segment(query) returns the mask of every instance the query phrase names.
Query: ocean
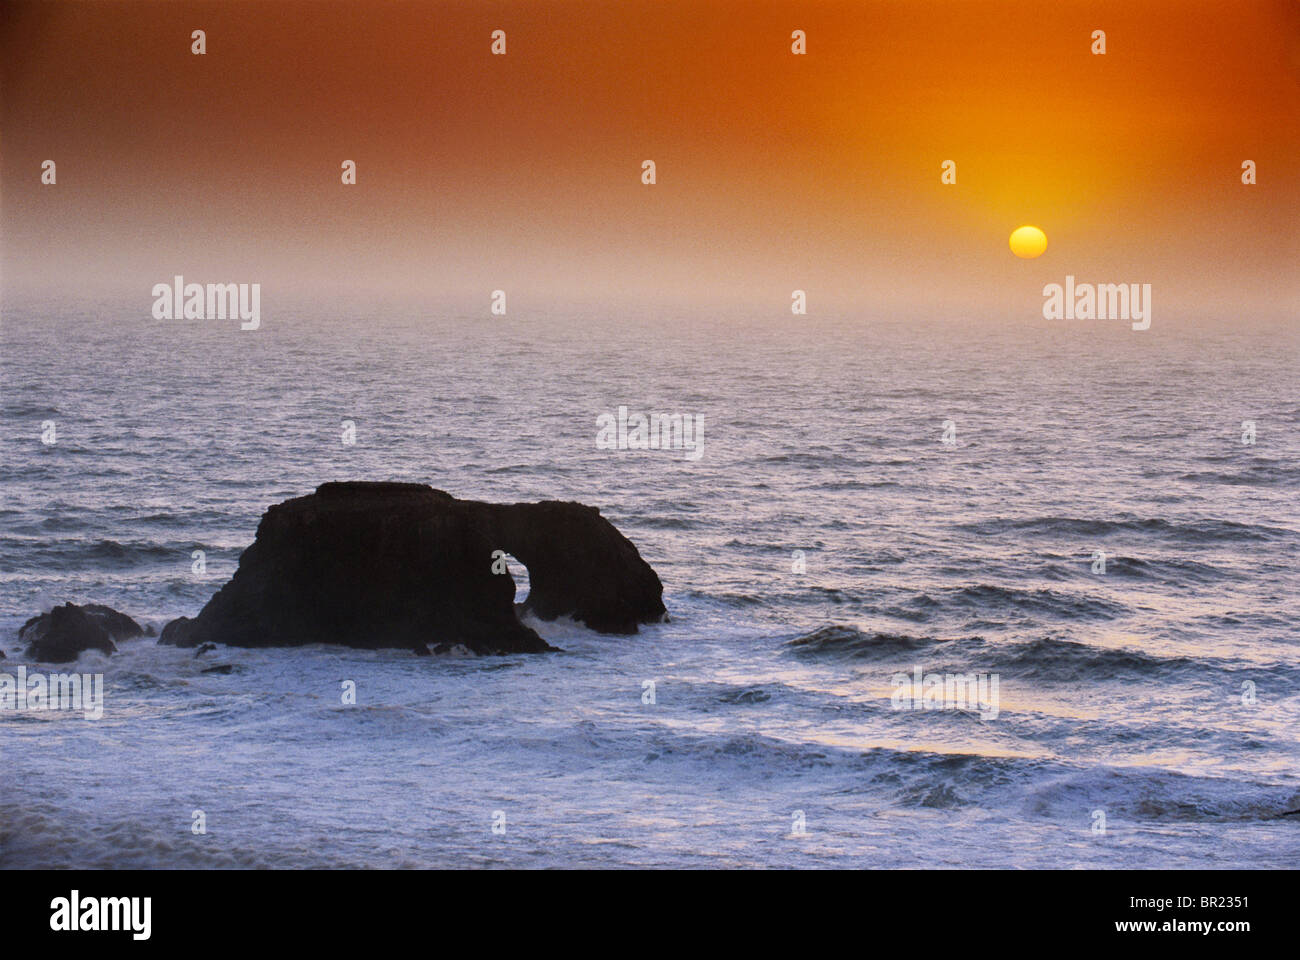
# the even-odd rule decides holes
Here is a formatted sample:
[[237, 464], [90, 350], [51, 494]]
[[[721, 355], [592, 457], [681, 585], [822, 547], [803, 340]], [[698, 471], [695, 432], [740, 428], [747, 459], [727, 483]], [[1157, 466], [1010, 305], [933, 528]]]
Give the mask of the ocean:
[[[578, 308], [528, 316], [337, 304], [289, 309], [263, 298], [261, 330], [240, 331], [238, 321], [158, 321], [139, 303], [23, 302], [8, 297], [0, 333], [0, 644], [3, 672], [25, 662], [14, 635], [26, 618], [64, 601], [105, 603], [154, 627], [197, 610], [233, 572], [266, 507], [336, 479], [420, 481], [461, 497], [503, 502], [569, 498], [599, 507], [662, 577], [670, 620], [627, 637], [599, 635], [571, 622], [528, 622], [563, 653], [480, 658], [327, 648], [194, 651], [133, 639], [111, 657], [85, 653], [74, 669], [105, 676], [104, 716], [0, 710], [0, 867], [1179, 867], [1285, 868], [1299, 864], [1300, 790], [1299, 343], [1292, 323], [1158, 315], [1147, 332], [1106, 322], [977, 317], [928, 320], [866, 313], [794, 318], [779, 304], [769, 313]], [[702, 452], [598, 449], [596, 419], [619, 409], [703, 418]], [[997, 710], [899, 708], [899, 674], [996, 677]], [[512, 563], [522, 600], [527, 572]]]

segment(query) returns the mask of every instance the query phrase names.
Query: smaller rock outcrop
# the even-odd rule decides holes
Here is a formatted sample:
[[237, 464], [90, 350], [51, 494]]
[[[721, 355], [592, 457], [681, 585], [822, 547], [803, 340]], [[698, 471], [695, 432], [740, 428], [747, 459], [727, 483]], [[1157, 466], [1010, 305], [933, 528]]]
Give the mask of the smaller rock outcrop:
[[66, 603], [30, 619], [19, 629], [18, 639], [27, 645], [26, 655], [40, 662], [63, 663], [75, 661], [85, 650], [97, 650], [109, 655], [117, 650], [115, 642], [143, 636], [144, 632], [138, 623], [130, 617], [104, 605], [96, 604], [81, 605]]
[[[190, 633], [193, 628], [194, 621], [191, 617], [181, 616], [165, 624], [160, 634], [158, 643], [162, 645], [170, 645], [182, 647], [195, 646], [189, 640]], [[206, 649], [214, 649], [215, 645], [208, 644]]]

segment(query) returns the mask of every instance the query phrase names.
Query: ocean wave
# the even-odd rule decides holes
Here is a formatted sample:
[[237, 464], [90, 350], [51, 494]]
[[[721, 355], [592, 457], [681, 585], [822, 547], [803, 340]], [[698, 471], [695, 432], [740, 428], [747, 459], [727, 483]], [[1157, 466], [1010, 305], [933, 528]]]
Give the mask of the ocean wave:
[[815, 777], [838, 793], [867, 794], [898, 808], [954, 809], [972, 806], [1022, 809], [1027, 815], [1077, 823], [1086, 832], [1095, 809], [1105, 809], [1114, 829], [1121, 820], [1257, 821], [1275, 820], [1300, 805], [1300, 793], [1295, 786], [1189, 774], [1153, 767], [1122, 768], [1046, 757], [994, 755], [889, 746], [848, 747], [786, 741], [753, 733], [730, 736], [687, 734], [656, 737], [655, 747], [643, 762], [652, 765], [706, 764], [716, 772], [721, 767], [742, 767], [746, 776]]
[[1046, 619], [1070, 622], [1094, 620], [1109, 620], [1128, 615], [1132, 611], [1119, 601], [1092, 594], [1073, 593], [1044, 588], [1026, 589], [988, 584], [973, 584], [928, 592], [917, 593], [891, 608], [897, 616], [910, 620], [927, 621], [940, 612], [949, 611], [976, 613], [981, 622], [995, 622], [1009, 614], [1030, 615]]
[[1235, 679], [1275, 680], [1292, 683], [1300, 677], [1300, 668], [1285, 662], [1247, 662], [1233, 659], [1166, 654], [1129, 647], [1104, 647], [1056, 636], [1045, 636], [1024, 641], [992, 641], [980, 636], [946, 638], [863, 630], [851, 624], [830, 623], [798, 637], [783, 639], [782, 647], [790, 654], [811, 659], [838, 660], [901, 660], [909, 656], [928, 671], [965, 673], [975, 670], [1056, 683], [1093, 682], [1104, 680], [1148, 680], [1153, 678], [1228, 673]]
[[1115, 648], [1099, 647], [1063, 638], [1045, 637], [999, 649], [995, 655], [996, 667], [1023, 677], [1038, 677], [1054, 680], [1088, 680], [1113, 679], [1127, 675], [1146, 678], [1157, 674], [1178, 672], [1190, 668], [1203, 668], [1211, 665], [1207, 659], [1182, 656], [1161, 656], [1129, 648]]
[[707, 763], [711, 768], [739, 766], [751, 777], [758, 769], [766, 776], [817, 777], [840, 793], [869, 794], [895, 807], [949, 809], [976, 806], [1019, 808], [1030, 816], [1079, 823], [1086, 832], [1095, 809], [1105, 809], [1114, 829], [1121, 820], [1248, 821], [1281, 820], [1283, 814], [1300, 806], [1300, 791], [1291, 785], [1191, 774], [1154, 767], [1119, 767], [1038, 756], [994, 755], [881, 745], [858, 748], [781, 740], [754, 733], [730, 736], [684, 734], [659, 738], [646, 763]]
[[737, 705], [749, 705], [767, 702], [772, 699], [772, 694], [767, 690], [761, 687], [751, 686], [741, 686], [728, 689], [718, 694], [716, 699], [721, 703]]
[[1232, 486], [1268, 486], [1277, 484], [1293, 485], [1300, 481], [1300, 470], [1293, 465], [1280, 463], [1253, 463], [1235, 472], [1223, 471], [1191, 471], [1181, 474], [1178, 479], [1185, 482], [1227, 485]]
[[986, 584], [977, 584], [962, 587], [944, 594], [941, 598], [941, 605], [954, 605], [968, 607], [983, 613], [995, 613], [1010, 608], [1021, 611], [1070, 620], [1087, 619], [1108, 619], [1125, 615], [1130, 611], [1124, 604], [1106, 598], [1061, 592], [1043, 588], [1029, 590]]
[[1155, 768], [1124, 768], [1102, 766], [1072, 771], [1032, 787], [1025, 796], [1024, 809], [1033, 815], [1060, 818], [1072, 816], [1087, 824], [1098, 809], [1106, 813], [1108, 829], [1121, 828], [1125, 820], [1156, 821], [1250, 821], [1275, 820], [1300, 805], [1300, 792], [1293, 786], [1244, 781], [1237, 778], [1197, 776]]
[[[1239, 580], [1244, 578], [1244, 574], [1226, 567], [1184, 557], [1151, 557], [1145, 558], [1126, 555], [1115, 555], [1106, 557], [1106, 577], [1182, 585], [1215, 583], [1224, 580]], [[1050, 562], [1041, 572], [1046, 578], [1058, 581], [1079, 578], [1098, 579], [1099, 575], [1091, 572], [1092, 556], [1082, 555], [1072, 561]]]
[[13, 557], [9, 562], [0, 559], [0, 569], [19, 569], [15, 562], [21, 557], [21, 570], [57, 569], [61, 571], [89, 567], [117, 570], [145, 563], [173, 562], [188, 570], [192, 550], [201, 549], [208, 553], [210, 559], [216, 559], [222, 552], [220, 548], [195, 542], [124, 541], [109, 539], [78, 539], [0, 538], [0, 558]]
[[629, 526], [654, 529], [681, 530], [692, 530], [702, 525], [696, 519], [668, 514], [670, 515], [634, 515], [629, 518]]
[[[877, 632], [868, 633], [848, 624], [828, 624], [811, 632], [787, 641], [786, 647], [801, 654], [872, 659], [888, 657], [919, 650], [931, 649], [941, 644], [957, 642], [929, 637], [918, 637], [901, 634]], [[982, 638], [970, 638], [970, 642], [984, 643]]]
[[730, 606], [743, 607], [756, 607], [764, 605], [767, 601], [765, 597], [747, 592], [715, 592], [692, 591], [688, 595], [692, 596], [705, 597], [722, 602]]
[[1034, 518], [996, 518], [955, 525], [956, 529], [985, 536], [1016, 534], [1032, 536], [1064, 536], [1094, 538], [1131, 534], [1149, 535], [1186, 543], [1202, 543], [1276, 540], [1297, 538], [1297, 532], [1288, 528], [1215, 519], [1172, 521], [1159, 518], [1126, 517], [1114, 519], [1091, 519], [1053, 516]]
[[810, 489], [834, 492], [891, 488], [902, 488], [906, 486], [910, 486], [894, 480], [837, 480], [828, 481], [815, 485]]
[[768, 455], [757, 459], [756, 464], [787, 466], [813, 470], [821, 470], [831, 468], [859, 468], [865, 466], [861, 461], [843, 454], [836, 453], [826, 448], [814, 448], [809, 450], [790, 453]]

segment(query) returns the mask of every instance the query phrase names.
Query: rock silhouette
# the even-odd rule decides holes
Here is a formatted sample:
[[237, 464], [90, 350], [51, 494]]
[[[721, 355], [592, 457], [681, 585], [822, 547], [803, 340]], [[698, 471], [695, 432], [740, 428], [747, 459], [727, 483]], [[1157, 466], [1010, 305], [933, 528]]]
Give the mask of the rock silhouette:
[[190, 647], [212, 642], [245, 647], [288, 646], [322, 643], [352, 647], [447, 651], [460, 646], [480, 655], [554, 650], [517, 617], [514, 580], [504, 569], [503, 554], [512, 554], [529, 568], [531, 587], [526, 607], [547, 621], [566, 614], [602, 633], [636, 633], [639, 624], [663, 618], [662, 583], [633, 545], [591, 507], [565, 502], [502, 505], [460, 500], [424, 484], [347, 482], [322, 484], [315, 493], [271, 506], [262, 518], [254, 543], [244, 552], [234, 577], [214, 595], [195, 619], [181, 617], [164, 626], [159, 643]]
[[144, 630], [130, 617], [104, 605], [96, 604], [80, 605], [66, 603], [30, 619], [19, 630], [18, 639], [27, 644], [27, 656], [39, 661], [54, 663], [73, 662], [84, 651], [94, 649], [109, 655], [116, 651], [115, 641], [130, 639], [144, 635]]

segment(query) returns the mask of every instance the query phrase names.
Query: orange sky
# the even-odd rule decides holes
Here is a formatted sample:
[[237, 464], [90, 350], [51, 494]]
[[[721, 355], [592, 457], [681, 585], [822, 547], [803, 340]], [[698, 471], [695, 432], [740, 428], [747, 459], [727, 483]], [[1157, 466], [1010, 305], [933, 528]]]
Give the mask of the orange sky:
[[[294, 294], [391, 287], [428, 297], [481, 297], [498, 286], [542, 308], [549, 298], [787, 302], [792, 288], [808, 289], [811, 310], [895, 305], [952, 312], [965, 306], [1038, 313], [1041, 286], [1073, 272], [1081, 280], [1152, 283], [1160, 305], [1294, 313], [1300, 299], [1300, 4], [1292, 2], [1046, 3], [723, 3], [717, 2], [181, 3], [7, 4], [0, 15], [0, 217], [5, 288], [138, 289], [180, 273], [196, 281], [253, 281]], [[1020, 262], [1007, 252], [1006, 235], [1022, 222], [1043, 226], [1051, 242], [1043, 258]], [[790, 55], [790, 30], [807, 31], [809, 55]], [[491, 57], [489, 34], [507, 30], [508, 55]], [[1258, 186], [1240, 184], [1241, 160], [1258, 162]], [[358, 162], [358, 185], [340, 185], [341, 160]], [[40, 186], [42, 160], [58, 163], [58, 185]], [[192, 29], [207, 30], [207, 55], [190, 54]], [[1107, 55], [1089, 53], [1091, 30], [1107, 31]], [[640, 184], [642, 160], [657, 161], [658, 184]], [[940, 184], [940, 164], [957, 162], [957, 186]]]

